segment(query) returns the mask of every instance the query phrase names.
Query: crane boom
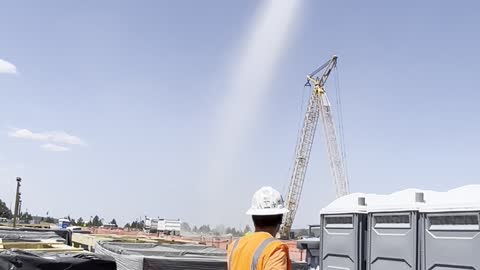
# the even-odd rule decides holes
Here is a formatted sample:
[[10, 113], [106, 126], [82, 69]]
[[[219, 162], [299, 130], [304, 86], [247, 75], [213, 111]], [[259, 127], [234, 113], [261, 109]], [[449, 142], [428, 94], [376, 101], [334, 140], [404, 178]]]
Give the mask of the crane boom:
[[295, 155], [294, 165], [289, 186], [286, 203], [286, 207], [290, 211], [284, 215], [284, 225], [280, 233], [282, 238], [288, 238], [298, 206], [304, 181], [311, 150], [318, 121], [319, 113], [319, 108], [316, 103], [315, 94], [316, 93], [312, 92], [304, 119], [303, 125], [297, 144]]
[[334, 181], [336, 193], [336, 198], [341, 197], [349, 193], [349, 189], [344, 166], [344, 162], [341, 154], [339, 145], [337, 139], [335, 128], [329, 100], [325, 92], [321, 97], [316, 96], [318, 105], [321, 109], [320, 108], [324, 130], [325, 139], [327, 151], [330, 163], [330, 167], [331, 171]]
[[[302, 128], [298, 138], [295, 154], [295, 158], [286, 201], [286, 206], [290, 211], [284, 216], [283, 225], [280, 232], [281, 238], [289, 238], [290, 231], [297, 211], [312, 147], [319, 116], [321, 116], [326, 139], [327, 151], [329, 157], [331, 169], [335, 184], [337, 197], [343, 196], [348, 193], [348, 186], [342, 158], [335, 130], [334, 122], [329, 101], [325, 91], [324, 86], [331, 72], [336, 65], [337, 57], [333, 56], [330, 60], [307, 76], [307, 85], [314, 84], [314, 88], [311, 94], [306, 111]], [[313, 77], [318, 73], [323, 70], [322, 76], [317, 77]]]

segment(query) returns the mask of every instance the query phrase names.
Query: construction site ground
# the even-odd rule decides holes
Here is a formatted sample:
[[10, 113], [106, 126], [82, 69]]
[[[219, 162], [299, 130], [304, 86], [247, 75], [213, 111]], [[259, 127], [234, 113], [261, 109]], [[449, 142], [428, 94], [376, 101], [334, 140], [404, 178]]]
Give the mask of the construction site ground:
[[[146, 233], [142, 231], [115, 230], [96, 228], [91, 228], [91, 234], [82, 234], [74, 233], [73, 242], [80, 242], [84, 245], [94, 245], [95, 241], [104, 240], [109, 240], [130, 242], [171, 243], [196, 243], [227, 250], [229, 244], [240, 237], [204, 235], [199, 234], [197, 235], [190, 234], [187, 236], [173, 236], [154, 233]], [[296, 247], [296, 241], [293, 240], [282, 241], [288, 245], [291, 259], [295, 261], [305, 261], [305, 256], [304, 251], [300, 250]]]

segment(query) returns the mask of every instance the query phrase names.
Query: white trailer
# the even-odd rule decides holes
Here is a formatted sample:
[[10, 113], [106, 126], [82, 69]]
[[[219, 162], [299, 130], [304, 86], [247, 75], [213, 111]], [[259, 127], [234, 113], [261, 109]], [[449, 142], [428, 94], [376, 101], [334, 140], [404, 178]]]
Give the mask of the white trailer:
[[181, 221], [178, 219], [159, 219], [158, 224], [158, 231], [164, 233], [162, 234], [171, 235], [180, 235], [181, 229]]
[[157, 218], [153, 218], [145, 217], [145, 220], [144, 231], [148, 233], [155, 233], [158, 231], [158, 227], [159, 219]]
[[150, 233], [162, 233], [166, 235], [180, 235], [181, 229], [181, 223], [180, 219], [173, 219], [155, 218], [151, 218], [147, 217], [146, 216], [145, 221], [144, 231]]

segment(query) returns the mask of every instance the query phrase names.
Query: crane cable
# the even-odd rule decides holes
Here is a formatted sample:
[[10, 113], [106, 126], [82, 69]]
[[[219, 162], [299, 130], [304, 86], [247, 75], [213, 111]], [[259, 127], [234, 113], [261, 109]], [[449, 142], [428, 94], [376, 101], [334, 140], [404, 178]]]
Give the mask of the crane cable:
[[340, 81], [340, 75], [337, 67], [336, 64], [334, 68], [335, 70], [334, 74], [335, 73], [334, 77], [335, 81], [337, 110], [338, 114], [338, 126], [340, 142], [339, 143], [344, 166], [344, 170], [347, 181], [348, 184], [348, 181], [349, 177], [347, 161], [347, 155], [345, 141], [344, 132], [343, 117], [342, 96], [339, 79]]

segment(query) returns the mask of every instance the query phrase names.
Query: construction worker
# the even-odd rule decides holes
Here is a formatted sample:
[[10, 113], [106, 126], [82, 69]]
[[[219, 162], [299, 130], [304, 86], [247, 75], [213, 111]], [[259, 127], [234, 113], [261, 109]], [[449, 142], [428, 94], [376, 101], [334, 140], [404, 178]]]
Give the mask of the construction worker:
[[255, 232], [236, 240], [229, 245], [228, 250], [227, 262], [229, 270], [291, 270], [291, 264], [288, 247], [283, 243], [275, 238], [280, 228], [283, 217], [288, 211], [284, 206], [284, 202], [279, 192], [271, 187], [261, 187], [253, 196], [251, 208], [247, 211], [247, 215], [251, 215], [255, 228]]

